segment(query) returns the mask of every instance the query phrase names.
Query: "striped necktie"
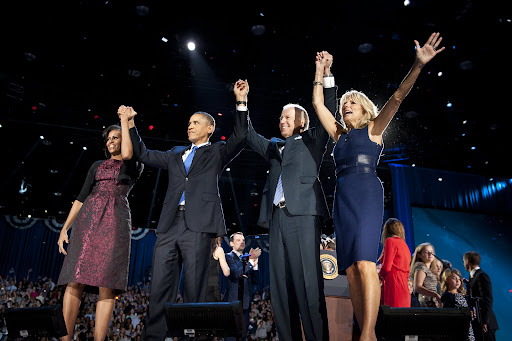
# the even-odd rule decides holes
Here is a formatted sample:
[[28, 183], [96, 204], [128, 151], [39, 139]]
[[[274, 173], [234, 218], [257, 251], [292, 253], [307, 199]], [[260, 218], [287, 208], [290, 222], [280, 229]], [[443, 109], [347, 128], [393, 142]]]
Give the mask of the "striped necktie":
[[275, 193], [273, 204], [276, 205], [281, 201], [284, 196], [282, 184], [282, 173], [279, 178]]

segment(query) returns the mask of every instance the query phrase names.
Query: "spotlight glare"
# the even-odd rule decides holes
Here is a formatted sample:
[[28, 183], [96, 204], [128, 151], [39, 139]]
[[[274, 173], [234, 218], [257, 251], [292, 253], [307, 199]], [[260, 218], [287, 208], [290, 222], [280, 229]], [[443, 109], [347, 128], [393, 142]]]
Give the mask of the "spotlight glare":
[[44, 136], [41, 135], [40, 138], [42, 140], [44, 140]]
[[87, 147], [84, 146], [83, 149], [85, 152], [87, 149]]
[[190, 51], [194, 51], [196, 47], [195, 43], [191, 42], [190, 41], [187, 45], [187, 47]]
[[162, 37], [161, 40], [166, 43], [168, 42], [168, 39], [164, 37]]

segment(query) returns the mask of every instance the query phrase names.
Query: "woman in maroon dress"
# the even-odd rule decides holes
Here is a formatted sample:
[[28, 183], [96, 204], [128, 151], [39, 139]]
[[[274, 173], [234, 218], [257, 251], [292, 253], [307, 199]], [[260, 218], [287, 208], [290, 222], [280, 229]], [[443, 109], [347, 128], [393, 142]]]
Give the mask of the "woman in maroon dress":
[[382, 265], [379, 274], [382, 279], [381, 296], [381, 305], [386, 305], [392, 307], [410, 307], [411, 303], [411, 298], [408, 283], [410, 269], [411, 253], [405, 241], [405, 233], [403, 225], [398, 219], [389, 218], [384, 225], [381, 240], [384, 246], [380, 261]]
[[[115, 295], [126, 290], [129, 266], [131, 239], [131, 215], [127, 195], [141, 174], [142, 166], [132, 160], [133, 151], [129, 133], [127, 112], [131, 111], [131, 117], [135, 114], [131, 108], [121, 106], [118, 111], [122, 126], [112, 125], [103, 132], [108, 160], [96, 161], [91, 167], [81, 191], [73, 204], [58, 240], [59, 252], [66, 255], [57, 285], [67, 285], [63, 301], [63, 313], [68, 334], [63, 340], [71, 340], [82, 297], [84, 291], [99, 294], [96, 309], [94, 340], [104, 340], [113, 310]], [[66, 232], [73, 226], [69, 241]], [[66, 253], [63, 242], [70, 243]]]

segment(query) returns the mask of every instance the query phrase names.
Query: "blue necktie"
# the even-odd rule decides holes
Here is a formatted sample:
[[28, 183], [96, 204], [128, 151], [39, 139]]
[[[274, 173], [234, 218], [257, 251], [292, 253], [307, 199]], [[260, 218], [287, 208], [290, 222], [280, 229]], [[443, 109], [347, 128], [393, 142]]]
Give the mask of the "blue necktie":
[[276, 205], [279, 203], [284, 196], [282, 184], [282, 173], [279, 178], [275, 193], [273, 204]]
[[[197, 146], [193, 146], [192, 150], [184, 161], [184, 165], [187, 175], [189, 170], [189, 169], [193, 160], [195, 153], [198, 147]], [[179, 202], [180, 204], [184, 199], [185, 201], [185, 192], [183, 192]]]

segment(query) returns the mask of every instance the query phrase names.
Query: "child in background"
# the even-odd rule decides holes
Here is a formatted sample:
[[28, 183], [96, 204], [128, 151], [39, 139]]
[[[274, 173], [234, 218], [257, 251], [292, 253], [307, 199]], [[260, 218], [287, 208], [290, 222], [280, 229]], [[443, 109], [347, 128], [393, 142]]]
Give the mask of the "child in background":
[[[446, 269], [443, 273], [441, 288], [443, 292], [441, 299], [444, 308], [452, 308], [469, 307], [469, 305], [465, 294], [465, 290], [462, 284], [462, 276], [459, 270], [453, 268], [451, 269]], [[475, 341], [475, 336], [471, 324], [470, 322], [467, 340], [471, 341]]]

